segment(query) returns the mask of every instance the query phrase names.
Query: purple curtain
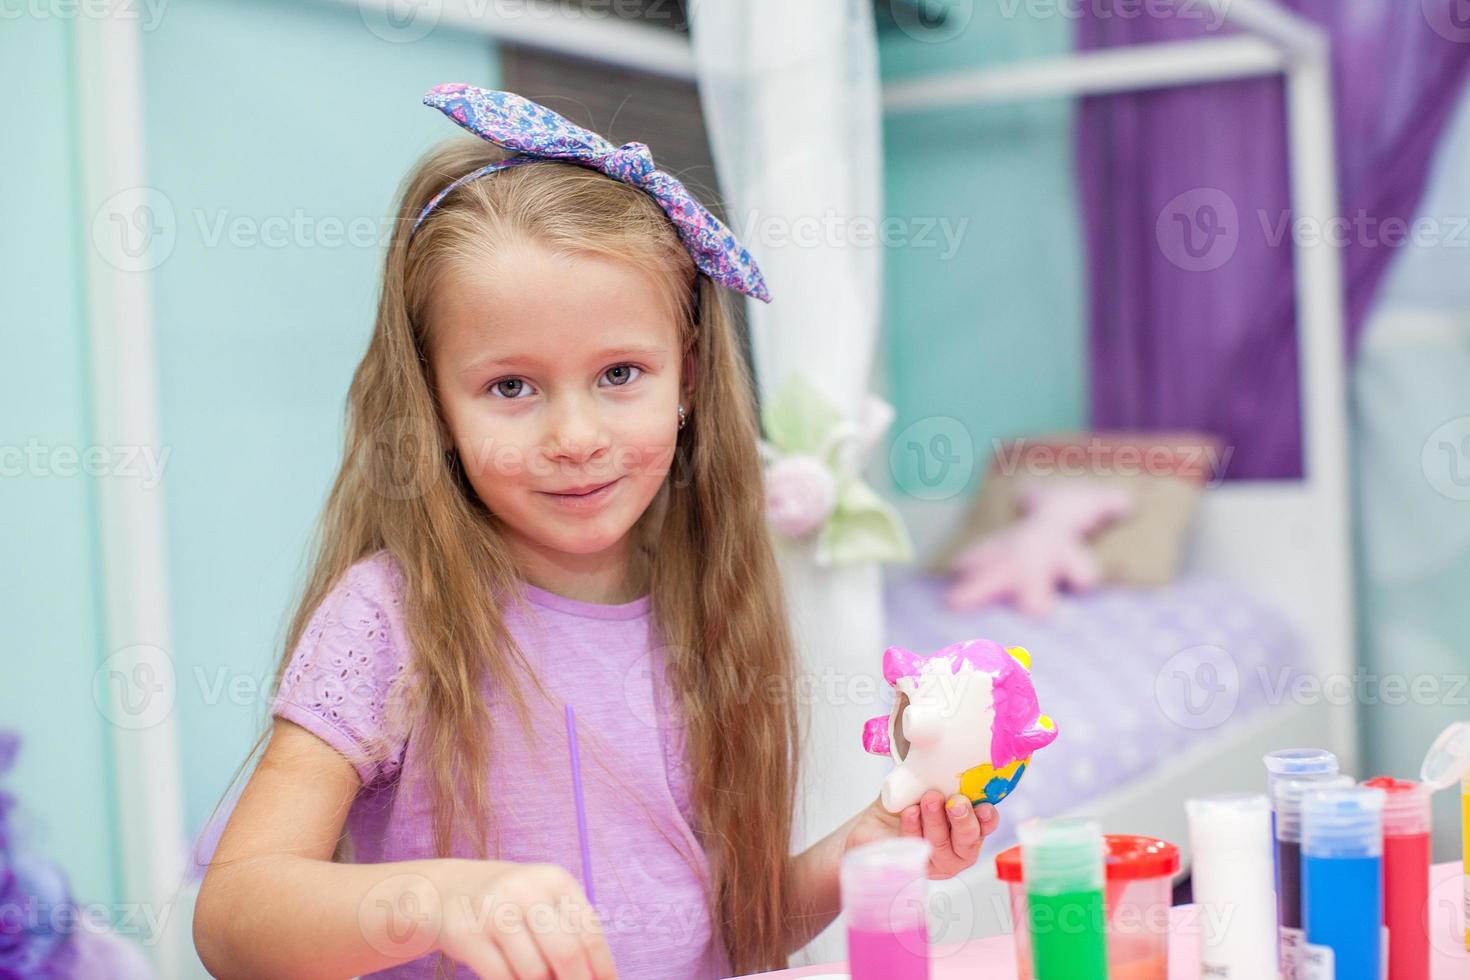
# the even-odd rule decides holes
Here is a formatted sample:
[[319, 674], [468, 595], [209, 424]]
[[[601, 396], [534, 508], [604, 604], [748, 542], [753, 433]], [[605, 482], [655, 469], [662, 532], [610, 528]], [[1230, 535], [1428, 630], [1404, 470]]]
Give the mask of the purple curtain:
[[[1302, 465], [1283, 79], [1274, 77], [1085, 99], [1080, 111], [1078, 161], [1088, 252], [1092, 422], [1098, 428], [1153, 429], [1188, 427], [1217, 434], [1233, 448], [1228, 478], [1300, 478]], [[1284, 6], [1324, 27], [1332, 42], [1340, 214], [1346, 220], [1344, 262], [1350, 352], [1397, 244], [1416, 214], [1434, 149], [1470, 70], [1470, 0], [1282, 0]], [[1080, 5], [1079, 49], [1206, 37], [1211, 27], [1203, 1], [1167, 7], [1155, 0], [1096, 0]]]

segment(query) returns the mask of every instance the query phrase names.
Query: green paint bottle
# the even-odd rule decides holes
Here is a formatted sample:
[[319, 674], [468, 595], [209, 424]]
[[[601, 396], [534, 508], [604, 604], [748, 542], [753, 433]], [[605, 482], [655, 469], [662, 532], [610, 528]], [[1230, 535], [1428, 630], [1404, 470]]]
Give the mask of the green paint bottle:
[[1100, 825], [1092, 819], [1031, 820], [1018, 827], [1027, 900], [1027, 924], [1030, 935], [1035, 980], [1107, 980], [1104, 895], [1104, 844]]

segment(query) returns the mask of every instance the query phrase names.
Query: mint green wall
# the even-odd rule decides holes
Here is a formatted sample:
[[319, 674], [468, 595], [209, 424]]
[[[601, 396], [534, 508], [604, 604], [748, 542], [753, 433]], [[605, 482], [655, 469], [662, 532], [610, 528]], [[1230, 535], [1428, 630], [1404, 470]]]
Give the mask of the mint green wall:
[[[893, 433], [925, 416], [950, 416], [965, 424], [975, 448], [977, 482], [995, 437], [1082, 426], [1086, 419], [1083, 273], [1072, 148], [1073, 103], [1061, 99], [998, 107], [889, 115], [884, 126], [885, 215], [942, 221], [955, 230], [968, 219], [958, 250], [946, 259], [946, 246], [889, 248], [886, 253], [884, 345], [889, 396], [897, 412]], [[880, 41], [881, 69], [885, 82], [1070, 51], [1071, 19], [1062, 17], [1035, 19], [1026, 15], [1027, 5], [961, 4], [956, 13], [973, 6], [973, 17], [952, 36], [887, 31]], [[899, 485], [910, 485], [911, 474], [900, 474]]]
[[371, 31], [356, 6], [325, 3], [196, 0], [169, 6], [158, 27], [143, 36], [149, 181], [170, 200], [178, 234], [172, 252], [154, 274], [162, 440], [171, 451], [166, 474], [168, 544], [188, 829], [201, 827], [266, 718], [265, 694], [279, 653], [288, 605], [309, 535], [339, 460], [341, 419], [349, 378], [371, 331], [381, 256], [378, 234], [399, 180], [424, 148], [459, 132], [418, 100], [433, 85], [447, 80], [494, 84], [498, 71], [492, 47], [484, 39], [437, 28], [419, 40], [394, 44]]
[[[1449, 722], [1470, 719], [1470, 691], [1463, 689], [1470, 620], [1470, 451], [1463, 439], [1470, 422], [1470, 280], [1466, 279], [1462, 238], [1404, 244], [1395, 257], [1351, 374], [1360, 586], [1359, 626], [1364, 667], [1376, 678], [1402, 677], [1432, 686], [1432, 698], [1375, 697], [1362, 707], [1366, 772], [1413, 776], [1431, 742]], [[1467, 87], [1442, 140], [1419, 212], [1424, 217], [1470, 215], [1470, 91]], [[1447, 791], [1436, 798], [1436, 858], [1444, 861], [1460, 856], [1460, 805], [1457, 793]]]
[[6, 20], [0, 39], [0, 154], [6, 163], [0, 201], [7, 232], [0, 236], [0, 360], [7, 368], [0, 390], [0, 466], [0, 579], [0, 620], [5, 623], [4, 683], [0, 685], [0, 726], [19, 730], [23, 740], [17, 770], [4, 784], [19, 797], [20, 846], [57, 860], [68, 870], [76, 896], [85, 901], [114, 902], [117, 882], [112, 831], [108, 730], [92, 699], [92, 677], [102, 658], [95, 554], [95, 499], [90, 479], [74, 473], [64, 453], [83, 451], [91, 442], [88, 346], [82, 288], [83, 222], [78, 203], [70, 26], [63, 18], [19, 17]]
[[[376, 237], [398, 181], [418, 152], [455, 131], [417, 100], [432, 84], [450, 79], [493, 83], [499, 74], [491, 44], [441, 27], [407, 43], [384, 40], [353, 7], [332, 4], [198, 0], [169, 6], [142, 30], [147, 175], [167, 206], [156, 216], [177, 238], [154, 276], [163, 479], [188, 830], [199, 829], [265, 717], [260, 691], [270, 675], [299, 558], [337, 462], [341, 412], [350, 373], [370, 331], [380, 254]], [[5, 785], [19, 796], [22, 843], [61, 862], [83, 901], [122, 901], [117, 863], [109, 731], [92, 700], [92, 678], [102, 658], [95, 488], [88, 477], [59, 475], [65, 452], [82, 452], [92, 439], [83, 253], [90, 222], [79, 208], [71, 19], [36, 16], [9, 19], [0, 35], [0, 133], [7, 167], [0, 203], [12, 232], [0, 237], [0, 350], [11, 369], [0, 391], [0, 508], [12, 517], [0, 529], [0, 613], [7, 625], [7, 682], [0, 686], [0, 725], [20, 730], [24, 740], [18, 769]]]

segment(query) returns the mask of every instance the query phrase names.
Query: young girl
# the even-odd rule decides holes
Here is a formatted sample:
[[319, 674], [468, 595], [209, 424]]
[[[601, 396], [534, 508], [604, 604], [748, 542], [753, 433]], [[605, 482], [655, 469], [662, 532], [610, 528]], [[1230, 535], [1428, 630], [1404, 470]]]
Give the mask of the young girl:
[[[763, 299], [761, 275], [741, 245], [636, 143], [620, 148], [513, 94], [442, 85], [425, 99], [481, 137], [431, 151], [408, 176], [386, 261], [375, 331], [349, 391], [345, 456], [321, 521], [313, 567], [288, 635], [266, 748], [230, 818], [199, 894], [194, 929], [199, 956], [216, 977], [453, 977], [701, 980], [780, 967], [839, 912], [838, 865], [846, 850], [886, 835], [923, 835], [935, 844], [929, 875], [942, 879], [972, 864], [997, 820], [993, 807], [931, 793], [897, 817], [874, 802], [802, 854], [790, 855], [799, 725], [793, 698], [795, 662], [764, 512], [757, 412], [723, 284]], [[564, 705], [576, 711], [590, 861], [583, 864]]]

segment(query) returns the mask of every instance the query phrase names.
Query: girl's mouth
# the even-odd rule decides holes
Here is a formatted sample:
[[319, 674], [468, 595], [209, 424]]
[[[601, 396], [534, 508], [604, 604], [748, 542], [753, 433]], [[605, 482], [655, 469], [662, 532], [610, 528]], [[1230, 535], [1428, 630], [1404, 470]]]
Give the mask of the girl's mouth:
[[622, 478], [618, 478], [582, 493], [538, 492], [558, 507], [573, 510], [588, 510], [599, 506], [610, 497], [620, 483]]

